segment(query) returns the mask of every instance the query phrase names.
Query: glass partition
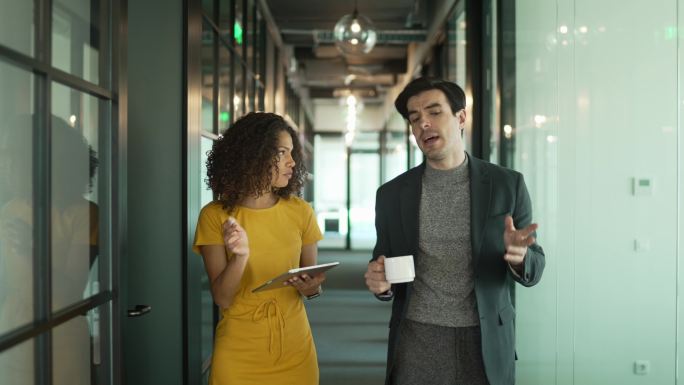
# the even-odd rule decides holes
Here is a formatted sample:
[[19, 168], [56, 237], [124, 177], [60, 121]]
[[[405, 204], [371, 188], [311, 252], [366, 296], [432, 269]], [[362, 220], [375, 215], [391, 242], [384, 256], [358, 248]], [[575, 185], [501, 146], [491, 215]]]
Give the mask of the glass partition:
[[111, 162], [118, 149], [111, 139], [119, 137], [119, 105], [125, 104], [126, 90], [109, 83], [114, 77], [126, 84], [112, 58], [118, 56], [116, 43], [123, 30], [119, 17], [125, 10], [117, 0], [37, 0], [33, 1], [0, 1], [0, 193], [0, 382], [15, 385], [40, 383], [67, 384], [109, 384], [120, 369], [112, 358], [119, 316], [113, 317], [110, 310], [118, 292], [118, 256], [119, 216], [111, 214], [119, 208], [122, 186], [118, 185], [119, 164]]
[[316, 212], [319, 227], [324, 234], [324, 238], [318, 244], [320, 248], [344, 248], [346, 243], [347, 230], [347, 203], [346, 192], [347, 170], [347, 150], [345, 146], [344, 137], [340, 134], [323, 135], [319, 134], [314, 136], [314, 208]]
[[0, 60], [0, 83], [6, 86], [0, 88], [0, 110], [3, 118], [0, 122], [0, 335], [13, 329], [32, 322], [34, 318], [34, 267], [33, 253], [35, 242], [33, 229], [34, 207], [34, 181], [33, 177], [34, 159], [34, 119], [31, 113], [34, 109], [34, 75]]
[[[51, 177], [52, 222], [51, 231], [52, 253], [52, 310], [59, 310], [70, 304], [97, 293], [100, 289], [97, 269], [92, 269], [98, 256], [99, 234], [99, 211], [97, 190], [92, 187], [97, 186], [99, 102], [96, 98], [53, 82], [52, 90], [53, 112], [54, 116], [51, 123]], [[89, 280], [91, 268], [94, 274], [94, 281]]]
[[35, 1], [0, 0], [0, 9], [4, 10], [0, 14], [0, 44], [14, 50], [30, 56], [34, 55], [35, 49], [34, 38], [35, 40], [34, 27]]
[[64, 71], [80, 77], [92, 83], [97, 84], [107, 79], [100, 79], [100, 72], [108, 68], [101, 68], [101, 64], [106, 67], [109, 63], [101, 62], [101, 50], [106, 53], [106, 47], [101, 46], [108, 41], [107, 27], [101, 25], [101, 11], [109, 9], [109, 1], [87, 0], [53, 0], [52, 27], [52, 65]]

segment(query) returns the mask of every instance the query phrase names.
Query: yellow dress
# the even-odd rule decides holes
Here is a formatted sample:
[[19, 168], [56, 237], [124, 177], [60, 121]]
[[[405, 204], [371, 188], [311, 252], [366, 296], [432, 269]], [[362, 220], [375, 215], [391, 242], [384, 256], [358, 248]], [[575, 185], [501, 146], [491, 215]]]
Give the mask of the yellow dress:
[[[222, 316], [216, 329], [210, 379], [210, 385], [266, 385], [270, 384], [317, 385], [319, 381], [319, 372], [316, 352], [309, 323], [301, 297], [294, 287], [251, 293], [252, 289], [289, 269], [299, 267], [302, 246], [315, 243], [322, 238], [311, 205], [297, 197], [282, 198], [273, 206], [266, 209], [251, 209], [239, 206], [231, 213], [245, 230], [249, 238], [250, 255], [237, 292], [230, 307], [222, 310]], [[220, 202], [212, 202], [205, 206], [200, 213], [194, 243], [194, 251], [198, 253], [200, 245], [223, 245], [222, 226], [229, 216]]]

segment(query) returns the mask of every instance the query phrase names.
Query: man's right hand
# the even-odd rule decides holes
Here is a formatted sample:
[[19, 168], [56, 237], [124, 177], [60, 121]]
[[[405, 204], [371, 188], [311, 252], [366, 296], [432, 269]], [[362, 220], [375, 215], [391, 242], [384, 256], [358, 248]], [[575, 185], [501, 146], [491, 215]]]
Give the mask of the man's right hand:
[[366, 280], [366, 284], [369, 290], [375, 294], [381, 294], [388, 291], [391, 287], [391, 284], [386, 280], [384, 263], [385, 259], [385, 255], [380, 255], [376, 260], [369, 263], [368, 266], [367, 271], [364, 276]]

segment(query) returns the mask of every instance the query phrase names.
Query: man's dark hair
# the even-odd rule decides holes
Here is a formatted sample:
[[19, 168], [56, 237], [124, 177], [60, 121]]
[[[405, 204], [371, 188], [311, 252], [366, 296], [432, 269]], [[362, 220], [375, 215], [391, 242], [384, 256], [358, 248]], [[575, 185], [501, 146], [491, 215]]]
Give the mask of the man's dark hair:
[[291, 136], [293, 145], [292, 156], [295, 162], [292, 176], [287, 186], [273, 190], [274, 194], [285, 199], [292, 195], [299, 195], [307, 173], [304, 164], [302, 148], [298, 135], [290, 125], [280, 116], [272, 113], [252, 112], [239, 119], [215, 141], [207, 159], [207, 183], [223, 204], [225, 209], [230, 213], [244, 197], [262, 193], [271, 187], [272, 170], [278, 167], [278, 137], [281, 132], [286, 132]]
[[411, 81], [398, 96], [395, 101], [395, 106], [397, 110], [403, 118], [408, 120], [409, 116], [407, 103], [410, 98], [425, 91], [436, 89], [443, 92], [450, 106], [453, 113], [466, 107], [465, 98], [465, 94], [462, 88], [455, 83], [432, 77], [421, 77]]

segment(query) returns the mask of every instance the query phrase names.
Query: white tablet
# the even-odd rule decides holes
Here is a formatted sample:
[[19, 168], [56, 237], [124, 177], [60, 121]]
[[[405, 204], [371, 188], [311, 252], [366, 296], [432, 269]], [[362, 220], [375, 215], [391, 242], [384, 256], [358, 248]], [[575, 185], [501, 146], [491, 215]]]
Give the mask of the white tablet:
[[291, 269], [284, 273], [275, 277], [252, 290], [252, 292], [256, 292], [287, 287], [283, 283], [289, 279], [304, 273], [308, 274], [310, 276], [314, 276], [330, 269], [340, 264], [337, 262], [333, 262], [329, 263]]

